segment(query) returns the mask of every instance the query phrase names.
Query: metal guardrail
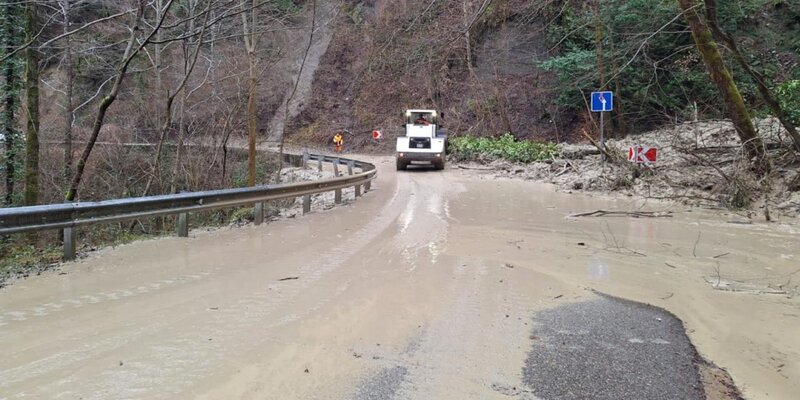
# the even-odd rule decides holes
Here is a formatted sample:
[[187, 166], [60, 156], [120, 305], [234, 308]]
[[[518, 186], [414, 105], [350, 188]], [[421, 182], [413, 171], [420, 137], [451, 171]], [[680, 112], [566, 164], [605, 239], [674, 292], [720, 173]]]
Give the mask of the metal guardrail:
[[[72, 260], [76, 258], [77, 237], [75, 229], [82, 226], [166, 215], [178, 215], [177, 232], [179, 237], [188, 237], [188, 213], [230, 207], [254, 204], [255, 225], [261, 224], [264, 219], [264, 201], [275, 200], [303, 196], [303, 213], [310, 212], [312, 194], [335, 191], [335, 203], [342, 203], [342, 188], [354, 187], [355, 197], [361, 197], [362, 186], [366, 192], [371, 189], [371, 182], [377, 175], [376, 167], [372, 164], [345, 158], [305, 153], [301, 156], [287, 155], [288, 160], [307, 169], [310, 161], [317, 160], [317, 168], [321, 171], [325, 162], [332, 163], [336, 177], [315, 181], [207, 191], [111, 200], [95, 202], [81, 202], [10, 208], [0, 208], [0, 234], [8, 234], [63, 229], [64, 241], [64, 260]], [[339, 176], [339, 166], [347, 167], [347, 175]], [[361, 172], [354, 172], [357, 167]]]

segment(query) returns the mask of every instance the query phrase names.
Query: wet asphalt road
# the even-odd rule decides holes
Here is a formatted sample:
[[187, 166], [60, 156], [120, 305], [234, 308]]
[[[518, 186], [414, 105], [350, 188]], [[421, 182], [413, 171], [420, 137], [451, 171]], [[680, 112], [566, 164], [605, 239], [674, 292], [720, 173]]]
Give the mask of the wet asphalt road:
[[[704, 390], [695, 363], [697, 354], [685, 333], [681, 321], [663, 309], [599, 294], [594, 299], [564, 305], [536, 315], [531, 335], [533, 343], [522, 371], [522, 381], [517, 385], [492, 385], [492, 389], [511, 398], [526, 400], [705, 400]], [[362, 383], [355, 395], [355, 400], [382, 400], [415, 398], [402, 389], [415, 386], [409, 375], [407, 366], [399, 365], [383, 369]]]
[[705, 399], [704, 392], [695, 363], [696, 353], [685, 333], [682, 323], [668, 312], [654, 307], [601, 295], [597, 299], [563, 306], [541, 313], [535, 318], [534, 343], [523, 370], [524, 385], [532, 390], [536, 397], [545, 400], [568, 400], [587, 399], [629, 400]]

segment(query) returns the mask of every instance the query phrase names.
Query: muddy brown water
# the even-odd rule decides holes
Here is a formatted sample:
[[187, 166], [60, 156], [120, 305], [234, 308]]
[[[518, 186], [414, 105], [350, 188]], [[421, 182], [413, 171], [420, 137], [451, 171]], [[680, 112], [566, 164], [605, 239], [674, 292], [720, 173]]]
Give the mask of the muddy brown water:
[[[558, 193], [549, 186], [483, 177], [457, 170], [395, 173], [392, 158], [374, 158], [381, 172], [373, 190], [354, 204], [255, 227], [192, 232], [190, 239], [168, 238], [106, 249], [63, 267], [64, 274], [50, 273], [16, 282], [0, 293], [0, 399], [27, 398], [262, 399], [357, 398], [374, 384], [394, 387], [396, 398], [455, 399], [507, 399], [497, 388], [518, 385], [530, 345], [531, 319], [539, 311], [594, 297], [589, 289], [666, 308], [682, 319], [700, 354], [727, 369], [749, 399], [794, 399], [800, 389], [800, 301], [790, 295], [796, 289], [800, 257], [797, 248], [798, 226], [792, 221], [775, 224], [730, 224], [737, 216], [686, 209], [666, 203], [644, 203], [625, 198]], [[675, 211], [674, 218], [565, 218], [569, 214], [597, 209]], [[722, 291], [711, 286], [722, 281], [736, 283], [743, 292]]]

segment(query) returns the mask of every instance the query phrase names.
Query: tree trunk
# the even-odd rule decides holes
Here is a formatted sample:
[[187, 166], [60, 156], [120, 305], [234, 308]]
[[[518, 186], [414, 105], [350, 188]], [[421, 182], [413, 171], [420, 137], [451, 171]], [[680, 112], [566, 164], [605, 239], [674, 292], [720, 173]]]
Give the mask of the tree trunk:
[[[17, 136], [15, 112], [18, 100], [15, 58], [8, 58], [3, 63], [4, 81], [2, 91], [4, 97], [3, 132], [5, 143], [5, 205], [9, 206], [13, 204], [15, 188], [16, 160], [17, 145], [16, 141]], [[14, 18], [17, 14], [17, 6], [11, 2], [7, 2], [4, 8], [6, 13], [3, 30], [3, 43], [5, 54], [10, 54], [18, 43]]]
[[[26, 142], [25, 182], [24, 205], [30, 205], [38, 204], [39, 190], [39, 100], [39, 55], [36, 47], [32, 45], [27, 47], [25, 51], [26, 71], [25, 83], [27, 119]], [[29, 2], [26, 9], [26, 43], [31, 41], [38, 33], [39, 28], [38, 24], [37, 5]]]
[[248, 96], [247, 111], [248, 141], [248, 186], [255, 186], [256, 180], [256, 131], [257, 127], [256, 120], [256, 88], [257, 84], [256, 63], [256, 57], [254, 51], [249, 51], [248, 56], [250, 67], [250, 76]]
[[731, 35], [723, 31], [720, 26], [717, 19], [717, 11], [716, 0], [706, 0], [705, 4], [708, 23], [714, 35], [720, 40], [724, 41], [732, 53], [738, 64], [752, 77], [756, 84], [760, 95], [767, 105], [775, 115], [787, 131], [792, 139], [796, 150], [800, 152], [800, 134], [795, 126], [786, 115], [779, 102], [774, 97], [765, 82], [764, 76], [759, 72], [754, 70], [741, 53], [735, 40]]
[[[154, 96], [155, 104], [160, 103], [163, 89], [162, 68], [162, 54], [163, 50], [161, 42], [163, 38], [162, 32], [160, 30], [156, 34], [156, 43], [154, 44], [153, 57], [153, 61], [155, 77], [155, 85]], [[155, 8], [156, 8], [155, 18], [158, 20], [162, 17], [163, 9], [163, 0], [156, 0]], [[160, 129], [162, 125], [161, 111], [159, 107], [155, 107], [155, 128]]]
[[[250, 12], [250, 22], [245, 12], [241, 14], [243, 26], [243, 35], [244, 43], [248, 58], [249, 66], [249, 82], [248, 89], [247, 114], [248, 140], [248, 186], [254, 186], [256, 181], [256, 131], [257, 127], [256, 114], [257, 79], [256, 66], [257, 60], [255, 51], [256, 49], [257, 35], [255, 35], [256, 27], [256, 12], [257, 0], [253, 0]], [[244, 7], [247, 2], [243, 0], [242, 7]]]
[[[66, 187], [72, 173], [72, 164], [73, 160], [72, 147], [72, 131], [74, 123], [73, 86], [73, 67], [71, 34], [65, 37], [65, 62], [66, 76], [65, 113], [64, 150], [64, 184]], [[64, 19], [64, 26], [63, 28], [65, 33], [69, 32], [70, 24], [70, 0], [62, 0], [62, 11]]]
[[[594, 10], [595, 36], [595, 43], [597, 63], [599, 90], [603, 91], [608, 89], [607, 88], [605, 65], [603, 44], [604, 38], [604, 32], [601, 15], [600, 0], [595, 0], [593, 4]], [[612, 124], [607, 124], [605, 128], [606, 134], [609, 138], [614, 137], [613, 133]]]
[[185, 118], [186, 116], [186, 106], [188, 99], [188, 91], [184, 89], [184, 94], [181, 100], [180, 108], [179, 125], [178, 137], [176, 147], [175, 158], [172, 173], [170, 179], [170, 193], [177, 193], [177, 184], [178, 180], [177, 177], [179, 173], [185, 135], [187, 130]]
[[720, 92], [729, 115], [744, 147], [745, 153], [750, 160], [754, 173], [760, 178], [765, 177], [770, 171], [770, 165], [763, 142], [755, 129], [742, 97], [734, 80], [725, 65], [716, 43], [713, 38], [710, 30], [702, 20], [696, 10], [697, 5], [695, 0], [678, 0], [678, 3], [689, 26], [698, 49], [702, 56], [711, 79]]

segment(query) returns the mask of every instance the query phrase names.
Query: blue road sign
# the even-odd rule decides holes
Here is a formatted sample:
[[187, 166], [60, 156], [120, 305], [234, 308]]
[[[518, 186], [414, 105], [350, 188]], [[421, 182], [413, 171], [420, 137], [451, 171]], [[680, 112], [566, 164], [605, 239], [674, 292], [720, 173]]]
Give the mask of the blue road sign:
[[609, 112], [613, 110], [613, 92], [609, 91], [603, 92], [591, 92], [591, 112]]

